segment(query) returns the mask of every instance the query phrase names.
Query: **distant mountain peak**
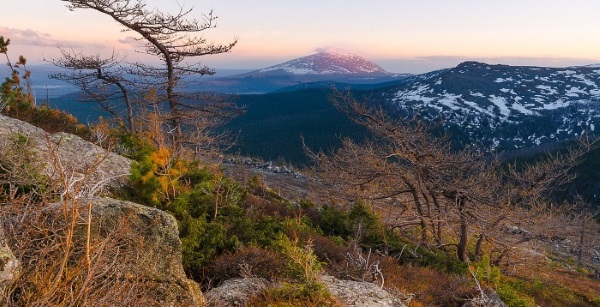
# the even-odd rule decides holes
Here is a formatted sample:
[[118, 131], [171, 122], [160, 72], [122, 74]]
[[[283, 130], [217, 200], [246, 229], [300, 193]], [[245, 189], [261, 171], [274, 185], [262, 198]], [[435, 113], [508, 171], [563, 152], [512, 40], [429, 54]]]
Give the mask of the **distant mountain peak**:
[[291, 60], [284, 63], [265, 68], [257, 71], [263, 73], [267, 72], [280, 71], [295, 75], [376, 75], [380, 76], [389, 75], [391, 74], [378, 65], [362, 57], [355, 54], [347, 53], [336, 51], [325, 51]]

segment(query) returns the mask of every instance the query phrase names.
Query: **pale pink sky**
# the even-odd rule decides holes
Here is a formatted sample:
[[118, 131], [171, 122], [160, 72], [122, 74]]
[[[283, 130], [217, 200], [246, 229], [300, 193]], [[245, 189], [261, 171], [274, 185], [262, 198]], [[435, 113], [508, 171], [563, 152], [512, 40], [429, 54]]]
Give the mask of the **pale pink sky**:
[[[465, 60], [477, 60], [486, 62], [519, 65], [564, 66], [600, 63], [600, 18], [596, 18], [600, 10], [600, 0], [485, 0], [410, 0], [306, 0], [300, 1], [250, 0], [179, 0], [187, 7], [194, 7], [194, 17], [213, 8], [219, 17], [218, 28], [205, 33], [209, 41], [227, 43], [235, 37], [239, 37], [239, 44], [228, 54], [203, 58], [201, 62], [219, 68], [233, 68], [252, 69], [276, 64], [293, 58], [311, 54], [322, 48], [334, 48], [356, 53], [374, 61], [392, 72], [424, 72], [440, 68], [453, 66]], [[57, 45], [94, 52], [108, 53], [115, 49], [131, 58], [137, 56], [128, 42], [128, 33], [122, 33], [116, 23], [107, 17], [93, 11], [79, 10], [72, 12], [65, 8], [65, 2], [57, 0], [0, 0], [0, 35], [12, 38], [12, 57], [23, 54], [32, 62], [41, 62], [44, 57], [56, 57]], [[173, 12], [177, 9], [177, 0], [148, 0], [150, 6]]]

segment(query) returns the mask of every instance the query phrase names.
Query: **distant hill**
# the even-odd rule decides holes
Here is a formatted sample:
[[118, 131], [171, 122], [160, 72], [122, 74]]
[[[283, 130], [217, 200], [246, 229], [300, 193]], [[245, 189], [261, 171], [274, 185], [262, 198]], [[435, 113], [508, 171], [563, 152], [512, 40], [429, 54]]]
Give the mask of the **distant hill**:
[[203, 83], [197, 90], [236, 94], [259, 93], [265, 93], [275, 91], [280, 89], [309, 83], [330, 82], [353, 84], [374, 84], [403, 79], [409, 74], [394, 74], [386, 71], [378, 65], [359, 56], [351, 54], [321, 52], [315, 54], [295, 59], [276, 65], [242, 74], [209, 80]]
[[378, 65], [369, 61], [364, 58], [354, 54], [330, 52], [320, 52], [315, 54], [291, 60], [287, 62], [251, 72], [248, 74], [269, 73], [274, 73], [279, 74], [286, 73], [296, 75], [337, 75], [360, 76], [390, 76], [391, 74]]
[[585, 131], [594, 133], [600, 125], [600, 69], [593, 67], [548, 68], [495, 65], [473, 62], [465, 62], [456, 67], [408, 78], [400, 85], [382, 90], [378, 96], [392, 109], [402, 115], [410, 116], [417, 114], [425, 119], [434, 120], [443, 119], [447, 130], [461, 136], [464, 142], [475, 143], [491, 149], [509, 150], [572, 139]]

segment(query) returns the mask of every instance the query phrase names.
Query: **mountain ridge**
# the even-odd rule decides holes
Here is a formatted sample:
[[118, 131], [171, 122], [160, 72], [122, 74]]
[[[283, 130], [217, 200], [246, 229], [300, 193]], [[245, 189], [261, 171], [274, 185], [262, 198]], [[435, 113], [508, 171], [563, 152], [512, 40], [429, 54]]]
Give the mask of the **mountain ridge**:
[[321, 52], [294, 59], [275, 65], [240, 74], [205, 81], [197, 90], [236, 94], [262, 94], [307, 83], [332, 82], [354, 84], [374, 84], [399, 80], [410, 76], [410, 74], [397, 74], [388, 72], [380, 66], [358, 55], [332, 52]]
[[394, 75], [373, 62], [369, 61], [364, 58], [354, 54], [349, 53], [327, 52], [320, 52], [314, 54], [298, 58], [279, 64], [251, 72], [248, 74], [257, 73], [262, 73], [280, 70], [284, 72], [296, 75], [306, 75], [310, 74], [323, 75], [347, 74], [354, 75], [380, 75], [387, 76]]
[[406, 116], [416, 114], [427, 120], [443, 119], [447, 126], [467, 133], [468, 138], [482, 140], [482, 144], [493, 149], [512, 149], [543, 144], [552, 141], [558, 141], [575, 138], [585, 132], [595, 132], [600, 123], [600, 69], [592, 67], [574, 67], [558, 68], [498, 65], [493, 65], [471, 61], [462, 63], [454, 68], [437, 71], [415, 77], [382, 93], [384, 103], [391, 109]]

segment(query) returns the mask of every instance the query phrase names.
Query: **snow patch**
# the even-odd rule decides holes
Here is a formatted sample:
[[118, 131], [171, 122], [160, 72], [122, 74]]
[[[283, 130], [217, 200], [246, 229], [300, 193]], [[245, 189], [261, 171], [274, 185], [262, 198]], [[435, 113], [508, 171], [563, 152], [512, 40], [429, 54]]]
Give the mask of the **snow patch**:
[[565, 95], [571, 97], [579, 97], [579, 94], [583, 94], [586, 95], [589, 93], [583, 90], [578, 87], [571, 87], [566, 93]]
[[546, 110], [555, 110], [561, 108], [567, 107], [571, 104], [567, 101], [565, 101], [561, 99], [551, 103], [544, 104], [543, 108]]
[[549, 86], [545, 85], [538, 85], [537, 88], [542, 90], [547, 91], [543, 94], [552, 95], [558, 94], [558, 91], [555, 89]]
[[508, 82], [512, 82], [515, 80], [511, 78], [513, 77], [508, 77], [510, 78], [498, 78], [493, 82], [499, 83]]
[[500, 112], [504, 117], [508, 117], [510, 113], [510, 109], [508, 107], [508, 103], [506, 99], [506, 98], [493, 95], [490, 95], [490, 102], [497, 106]]

